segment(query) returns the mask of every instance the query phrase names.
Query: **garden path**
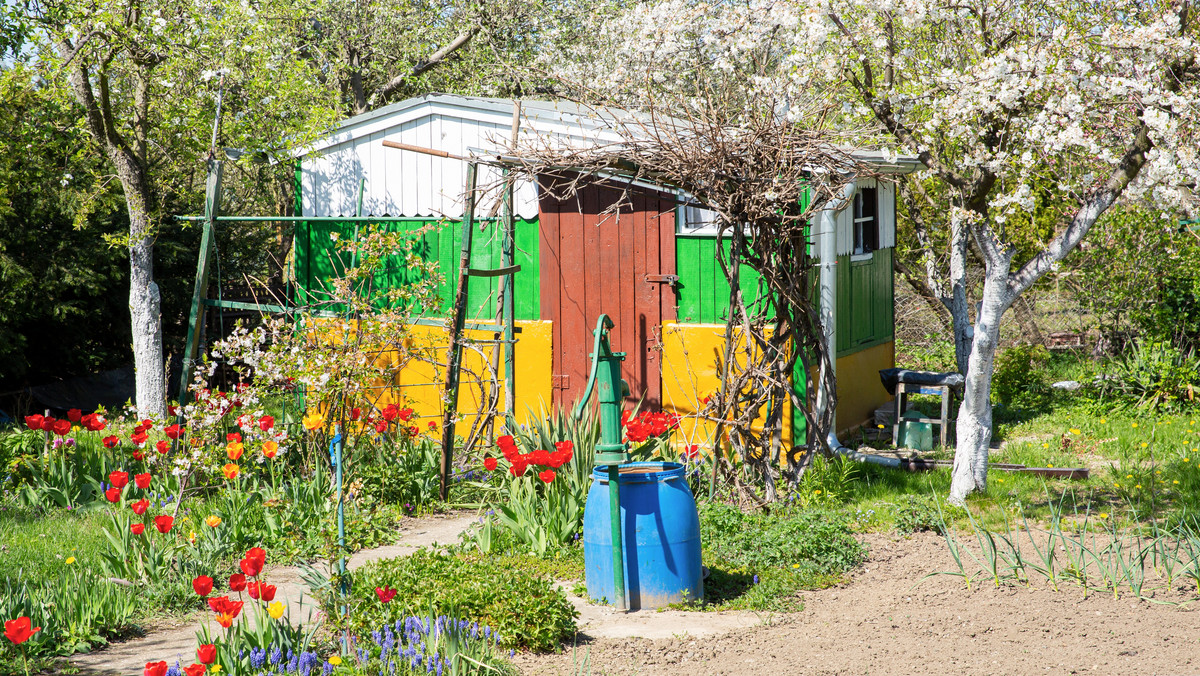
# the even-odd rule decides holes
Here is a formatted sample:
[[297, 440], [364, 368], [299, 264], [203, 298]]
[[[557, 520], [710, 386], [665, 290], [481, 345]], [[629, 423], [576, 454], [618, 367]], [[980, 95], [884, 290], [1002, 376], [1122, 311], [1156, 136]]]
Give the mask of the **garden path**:
[[[207, 621], [211, 632], [216, 633], [221, 629], [210, 618], [212, 613], [198, 613], [191, 621], [154, 627], [144, 636], [112, 645], [101, 651], [73, 656], [70, 661], [82, 674], [90, 676], [141, 676], [146, 662], [164, 660], [173, 665], [177, 659], [184, 666], [195, 661], [196, 635]], [[353, 570], [371, 561], [409, 555], [421, 547], [458, 542], [458, 535], [467, 529], [476, 518], [474, 514], [433, 515], [404, 521], [396, 544], [356, 552], [350, 559], [349, 568]], [[277, 587], [276, 599], [284, 602], [291, 613], [304, 612], [304, 617], [290, 616], [303, 622], [311, 619], [310, 613], [315, 606], [301, 577], [301, 570], [293, 565], [267, 569], [265, 579]]]

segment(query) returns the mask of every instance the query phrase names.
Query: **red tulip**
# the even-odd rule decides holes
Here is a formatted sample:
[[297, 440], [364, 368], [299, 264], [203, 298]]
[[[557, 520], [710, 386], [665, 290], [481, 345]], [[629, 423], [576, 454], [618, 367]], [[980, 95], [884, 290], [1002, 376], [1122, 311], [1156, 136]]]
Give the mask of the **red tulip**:
[[247, 592], [252, 599], [261, 600], [268, 603], [274, 599], [277, 589], [274, 585], [269, 585], [265, 583], [251, 582], [247, 586]]
[[131, 435], [131, 440], [135, 445], [140, 446], [145, 443], [148, 439], [148, 435], [144, 432], [136, 432]]
[[72, 423], [68, 420], [58, 420], [53, 423], [52, 430], [55, 434], [61, 436], [66, 435], [71, 431]]
[[82, 424], [88, 431], [97, 432], [105, 429], [106, 423], [99, 415], [92, 413], [82, 417], [81, 422]]
[[273, 428], [275, 422], [273, 417], [269, 415], [264, 415], [259, 421], [258, 425], [260, 429], [264, 432], [266, 432]]
[[227, 442], [242, 442], [242, 435], [237, 432], [233, 432], [226, 435]]
[[358, 421], [361, 417], [361, 408], [356, 407], [351, 409], [350, 415], [351, 421]]
[[170, 440], [178, 440], [182, 434], [182, 430], [179, 424], [172, 424], [172, 425], [165, 427], [163, 431]]
[[242, 559], [239, 563], [239, 567], [246, 576], [254, 577], [260, 574], [264, 565], [264, 559], [252, 558], [247, 557]]
[[239, 613], [244, 604], [239, 601], [233, 601], [227, 596], [223, 596], [208, 599], [208, 606], [215, 612], [221, 615], [227, 615], [231, 619], [236, 617]]
[[246, 577], [240, 573], [235, 573], [230, 576], [229, 581], [229, 587], [231, 591], [239, 592], [245, 590], [247, 586]]
[[397, 592], [397, 590], [384, 586], [386, 587], [378, 587], [374, 590], [381, 603], [388, 603], [393, 599]]
[[142, 535], [144, 531], [144, 524], [140, 523], [135, 523], [130, 526], [131, 532], [135, 535]]
[[165, 676], [168, 669], [167, 661], [160, 661], [155, 663], [146, 663], [144, 670], [144, 676]]
[[193, 588], [199, 597], [205, 597], [209, 595], [213, 588], [213, 579], [207, 576], [201, 575], [193, 579]]
[[203, 664], [196, 663], [184, 668], [183, 671], [186, 676], [204, 676], [208, 668]]
[[21, 644], [25, 642], [35, 633], [41, 630], [41, 627], [31, 627], [31, 619], [27, 616], [21, 616], [12, 620], [6, 621], [4, 625], [4, 634], [6, 638], [14, 644]]
[[397, 418], [400, 412], [399, 407], [395, 404], [389, 404], [382, 410], [381, 415], [383, 419], [389, 422]]
[[498, 464], [498, 460], [493, 457], [488, 457], [484, 459], [483, 466], [489, 471], [493, 471], [497, 469]]
[[134, 478], [137, 488], [144, 490], [149, 488], [152, 478], [149, 473], [145, 473], [141, 474], [137, 474]]
[[128, 472], [112, 471], [108, 478], [113, 487], [120, 489], [125, 487], [128, 484], [129, 476]]
[[513, 463], [509, 469], [510, 474], [515, 477], [518, 477], [524, 474], [527, 468], [527, 465], [523, 463]]
[[108, 501], [112, 503], [115, 503], [119, 501], [121, 496], [121, 489], [113, 487], [105, 491], [105, 496]]
[[67, 417], [70, 422], [75, 423], [80, 422], [82, 417], [82, 413], [80, 409], [74, 408], [69, 410], [68, 409]]
[[170, 441], [164, 440], [159, 440], [155, 446], [157, 452], [164, 455], [170, 451], [171, 445]]
[[171, 529], [173, 525], [174, 517], [167, 515], [161, 515], [154, 518], [155, 525], [161, 534], [167, 534]]
[[412, 408], [403, 408], [398, 413], [399, 420], [407, 422], [413, 417], [414, 413]]
[[212, 664], [215, 660], [216, 656], [216, 648], [214, 644], [203, 644], [198, 647], [197, 652], [197, 660], [204, 665]]
[[52, 432], [57, 421], [54, 417], [47, 416], [42, 419], [41, 424], [41, 430], [48, 432]]
[[141, 450], [135, 449], [132, 454], [132, 457], [136, 460], [143, 461], [145, 457], [143, 452]]
[[547, 484], [553, 482], [556, 477], [556, 472], [551, 469], [546, 469], [538, 474], [540, 479]]
[[24, 417], [26, 426], [31, 430], [42, 430], [44, 416], [38, 414], [35, 414]]
[[135, 514], [141, 516], [146, 512], [150, 504], [147, 499], [143, 499], [130, 504], [131, 508]]

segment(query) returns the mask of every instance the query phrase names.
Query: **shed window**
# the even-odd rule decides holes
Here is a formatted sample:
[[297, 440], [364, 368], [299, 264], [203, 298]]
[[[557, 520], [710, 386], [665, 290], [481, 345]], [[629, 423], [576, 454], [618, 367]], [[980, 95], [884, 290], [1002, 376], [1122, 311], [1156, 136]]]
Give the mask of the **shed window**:
[[854, 198], [853, 224], [854, 242], [853, 254], [858, 255], [871, 253], [879, 248], [879, 213], [877, 188], [860, 188]]

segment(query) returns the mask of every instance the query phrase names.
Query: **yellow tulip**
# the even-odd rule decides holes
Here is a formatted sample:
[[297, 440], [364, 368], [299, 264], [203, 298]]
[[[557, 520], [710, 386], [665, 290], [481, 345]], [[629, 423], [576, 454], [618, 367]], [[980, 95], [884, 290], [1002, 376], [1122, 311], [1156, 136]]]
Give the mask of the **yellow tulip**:
[[268, 614], [274, 619], [279, 619], [283, 615], [285, 607], [283, 603], [279, 601], [275, 601], [267, 606]]
[[210, 527], [215, 528], [222, 523], [222, 519], [215, 515], [210, 515], [205, 519], [205, 523]]
[[316, 430], [323, 426], [324, 422], [324, 418], [319, 412], [313, 412], [303, 417], [303, 425], [308, 430]]

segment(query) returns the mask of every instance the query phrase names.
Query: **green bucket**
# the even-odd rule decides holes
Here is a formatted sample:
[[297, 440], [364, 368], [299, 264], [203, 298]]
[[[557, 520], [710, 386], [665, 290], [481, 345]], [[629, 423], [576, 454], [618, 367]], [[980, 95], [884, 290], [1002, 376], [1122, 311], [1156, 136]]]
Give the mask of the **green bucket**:
[[914, 449], [920, 451], [933, 451], [933, 424], [926, 422], [918, 422], [925, 417], [920, 411], [911, 410], [904, 413], [899, 424], [900, 428], [898, 437], [899, 447]]

